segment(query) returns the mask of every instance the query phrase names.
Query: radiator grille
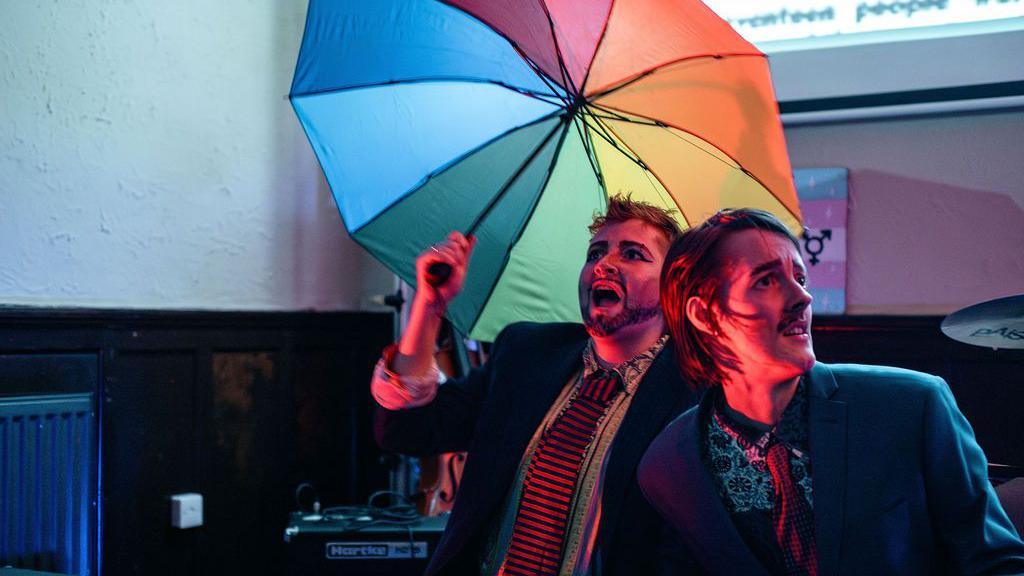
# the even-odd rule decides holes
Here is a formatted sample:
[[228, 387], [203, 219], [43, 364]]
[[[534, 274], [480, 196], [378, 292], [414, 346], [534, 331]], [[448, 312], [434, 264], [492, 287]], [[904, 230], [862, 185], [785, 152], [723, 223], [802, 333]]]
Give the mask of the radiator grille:
[[90, 509], [94, 485], [93, 419], [90, 393], [0, 398], [0, 446], [2, 450], [0, 461], [0, 565], [73, 574], [88, 575], [92, 566]]

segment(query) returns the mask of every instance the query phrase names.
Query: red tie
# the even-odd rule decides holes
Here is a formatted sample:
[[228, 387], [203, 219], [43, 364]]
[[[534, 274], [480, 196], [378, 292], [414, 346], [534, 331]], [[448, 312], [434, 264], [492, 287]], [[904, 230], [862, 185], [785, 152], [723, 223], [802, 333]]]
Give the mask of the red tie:
[[817, 568], [813, 513], [808, 503], [792, 479], [788, 451], [782, 443], [774, 442], [767, 451], [766, 462], [775, 487], [775, 498], [772, 514], [776, 537], [782, 549], [788, 575], [817, 575]]
[[505, 573], [511, 575], [555, 575], [559, 570], [570, 509], [582, 461], [595, 436], [597, 426], [611, 401], [622, 390], [617, 372], [598, 370], [585, 378], [577, 396], [542, 434], [527, 470], [519, 506], [505, 563]]

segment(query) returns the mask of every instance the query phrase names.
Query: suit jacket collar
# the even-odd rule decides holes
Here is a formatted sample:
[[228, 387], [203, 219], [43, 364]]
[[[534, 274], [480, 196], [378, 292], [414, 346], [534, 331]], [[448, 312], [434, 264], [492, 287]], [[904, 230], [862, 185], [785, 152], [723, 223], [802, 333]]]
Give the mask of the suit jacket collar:
[[671, 513], [679, 518], [676, 527], [684, 541], [703, 566], [715, 573], [760, 575], [767, 575], [767, 571], [753, 555], [744, 542], [722, 502], [714, 483], [701, 458], [703, 427], [714, 405], [716, 391], [711, 390], [703, 396], [698, 406], [680, 417], [679, 424], [681, 433], [675, 443], [677, 463], [677, 479], [664, 479], [669, 482], [680, 482], [676, 507]]
[[828, 365], [818, 362], [817, 361], [806, 375], [805, 381], [808, 387], [809, 396], [826, 399], [831, 398], [838, 390], [838, 384], [831, 369]]
[[[522, 362], [500, 377], [515, 379], [513, 384], [499, 385], [510, 394], [503, 398], [505, 417], [498, 422], [488, 422], [488, 426], [477, 429], [487, 437], [475, 439], [474, 444], [486, 446], [486, 450], [475, 451], [472, 456], [476, 461], [472, 466], [476, 471], [487, 474], [488, 479], [478, 478], [471, 482], [462, 484], [463, 491], [480, 489], [481, 494], [473, 496], [476, 520], [480, 520], [501, 504], [524, 454], [538, 426], [570, 378], [581, 366], [581, 355], [589, 336], [581, 328], [579, 336], [553, 348], [524, 351]], [[508, 483], [497, 482], [497, 486], [493, 479], [505, 479]]]
[[812, 468], [812, 477], [817, 553], [820, 573], [833, 573], [838, 571], [845, 515], [845, 493], [847, 469], [847, 403], [834, 399], [839, 388], [831, 368], [824, 364], [816, 363], [808, 374], [809, 412], [808, 428]]
[[[671, 339], [662, 349], [643, 377], [609, 452], [602, 485], [602, 516], [598, 541], [606, 542], [618, 524], [625, 492], [635, 481], [636, 468], [648, 445], [668, 420], [684, 408], [684, 401], [690, 397], [690, 392], [680, 377], [678, 368], [673, 357]], [[573, 373], [581, 368], [582, 353], [590, 337], [583, 331], [579, 338], [550, 351], [545, 360], [530, 363], [530, 374], [524, 374], [523, 384], [528, 387], [521, 395], [529, 397], [525, 404], [516, 409], [517, 417], [507, 419], [505, 434], [510, 446], [507, 458], [496, 465], [509, 468], [498, 471], [495, 476], [512, 478], [539, 424]], [[499, 506], [508, 488], [494, 492], [498, 499], [486, 504]]]
[[692, 394], [679, 376], [679, 370], [673, 358], [671, 339], [662, 349], [642, 378], [610, 450], [602, 488], [602, 511], [601, 530], [598, 541], [606, 541], [618, 523], [625, 492], [636, 480], [637, 465], [651, 441], [670, 418], [686, 407], [684, 403]]
[[[569, 379], [582, 365], [582, 353], [590, 337], [581, 326], [579, 332], [559, 346], [523, 351], [530, 356], [511, 374], [517, 381], [513, 401], [507, 405], [507, 417], [488, 426], [484, 445], [499, 445], [500, 449], [475, 452], [472, 469], [477, 477], [468, 482], [465, 476], [458, 498], [473, 503], [472, 507], [456, 506], [444, 537], [448, 541], [438, 547], [443, 556], [431, 561], [434, 570], [443, 565], [474, 536], [504, 500], [510, 485], [494, 479], [514, 480], [517, 468], [536, 429]], [[602, 489], [602, 517], [598, 541], [608, 542], [621, 519], [624, 494], [635, 481], [636, 467], [649, 443], [669, 419], [683, 409], [691, 394], [679, 375], [670, 340], [649, 368], [636, 392], [609, 453]]]
[[[712, 479], [701, 459], [703, 428], [713, 406], [716, 393], [712, 392], [704, 395], [698, 407], [680, 418], [682, 433], [677, 440], [678, 478], [686, 478], [686, 488], [679, 490], [679, 508], [673, 512], [684, 518], [699, 518], [699, 522], [681, 522], [677, 527], [703, 565], [717, 572], [741, 574], [766, 574], [766, 570], [747, 548], [723, 504]], [[846, 403], [832, 399], [839, 388], [830, 367], [817, 362], [807, 375], [808, 397], [808, 428], [813, 476], [814, 512], [819, 573], [835, 573], [838, 568], [845, 512], [846, 454]]]
[[[502, 366], [502, 374], [494, 377], [515, 380], [512, 384], [495, 384], [510, 395], [502, 398], [504, 418], [488, 420], [487, 426], [477, 427], [478, 435], [470, 449], [472, 460], [467, 465], [456, 503], [441, 542], [427, 572], [435, 573], [465, 547], [468, 540], [481, 536], [480, 531], [487, 528], [487, 520], [502, 504], [526, 449], [537, 427], [571, 376], [581, 365], [581, 354], [589, 337], [581, 325], [579, 332], [560, 345], [552, 347], [534, 347], [517, 351], [523, 359], [514, 366]], [[483, 451], [474, 446], [486, 447]]]
[[561, 345], [550, 349], [534, 351], [509, 375], [517, 381], [513, 397], [518, 403], [508, 408], [513, 416], [505, 419], [504, 441], [514, 446], [507, 451], [513, 461], [512, 465], [517, 465], [536, 429], [572, 375], [581, 368], [582, 353], [589, 338], [586, 332], [581, 330], [579, 337], [568, 341]]

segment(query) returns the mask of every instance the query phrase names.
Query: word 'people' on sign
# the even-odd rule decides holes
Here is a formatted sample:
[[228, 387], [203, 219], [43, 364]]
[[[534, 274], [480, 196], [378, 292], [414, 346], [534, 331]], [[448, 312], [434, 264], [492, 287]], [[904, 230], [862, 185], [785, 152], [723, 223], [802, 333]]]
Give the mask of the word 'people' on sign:
[[[1024, 14], [1024, 0], [758, 0], [754, 2], [739, 2], [735, 0], [704, 0], [706, 4], [722, 17], [748, 40], [767, 52], [783, 48], [761, 44], [780, 41], [823, 38], [839, 35], [849, 36], [869, 32], [894, 31], [912, 28], [929, 27], [1022, 18]], [[804, 49], [816, 43], [800, 44]], [[866, 37], [861, 42], [872, 41]], [[944, 32], [933, 32], [940, 36]], [[933, 33], [924, 34], [929, 38]]]
[[948, 6], [948, 0], [898, 0], [889, 2], [861, 3], [857, 5], [856, 19], [858, 23], [870, 16], [902, 15], [908, 18], [913, 17], [915, 13], [934, 10], [946, 10]]

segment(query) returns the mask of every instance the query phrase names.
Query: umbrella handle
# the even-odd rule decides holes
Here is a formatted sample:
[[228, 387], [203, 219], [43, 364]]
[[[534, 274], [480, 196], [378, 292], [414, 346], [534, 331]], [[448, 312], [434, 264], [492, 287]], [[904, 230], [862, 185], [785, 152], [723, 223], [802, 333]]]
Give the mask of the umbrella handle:
[[427, 271], [427, 282], [434, 287], [439, 287], [446, 283], [452, 272], [452, 266], [443, 262], [436, 262], [428, 266]]

